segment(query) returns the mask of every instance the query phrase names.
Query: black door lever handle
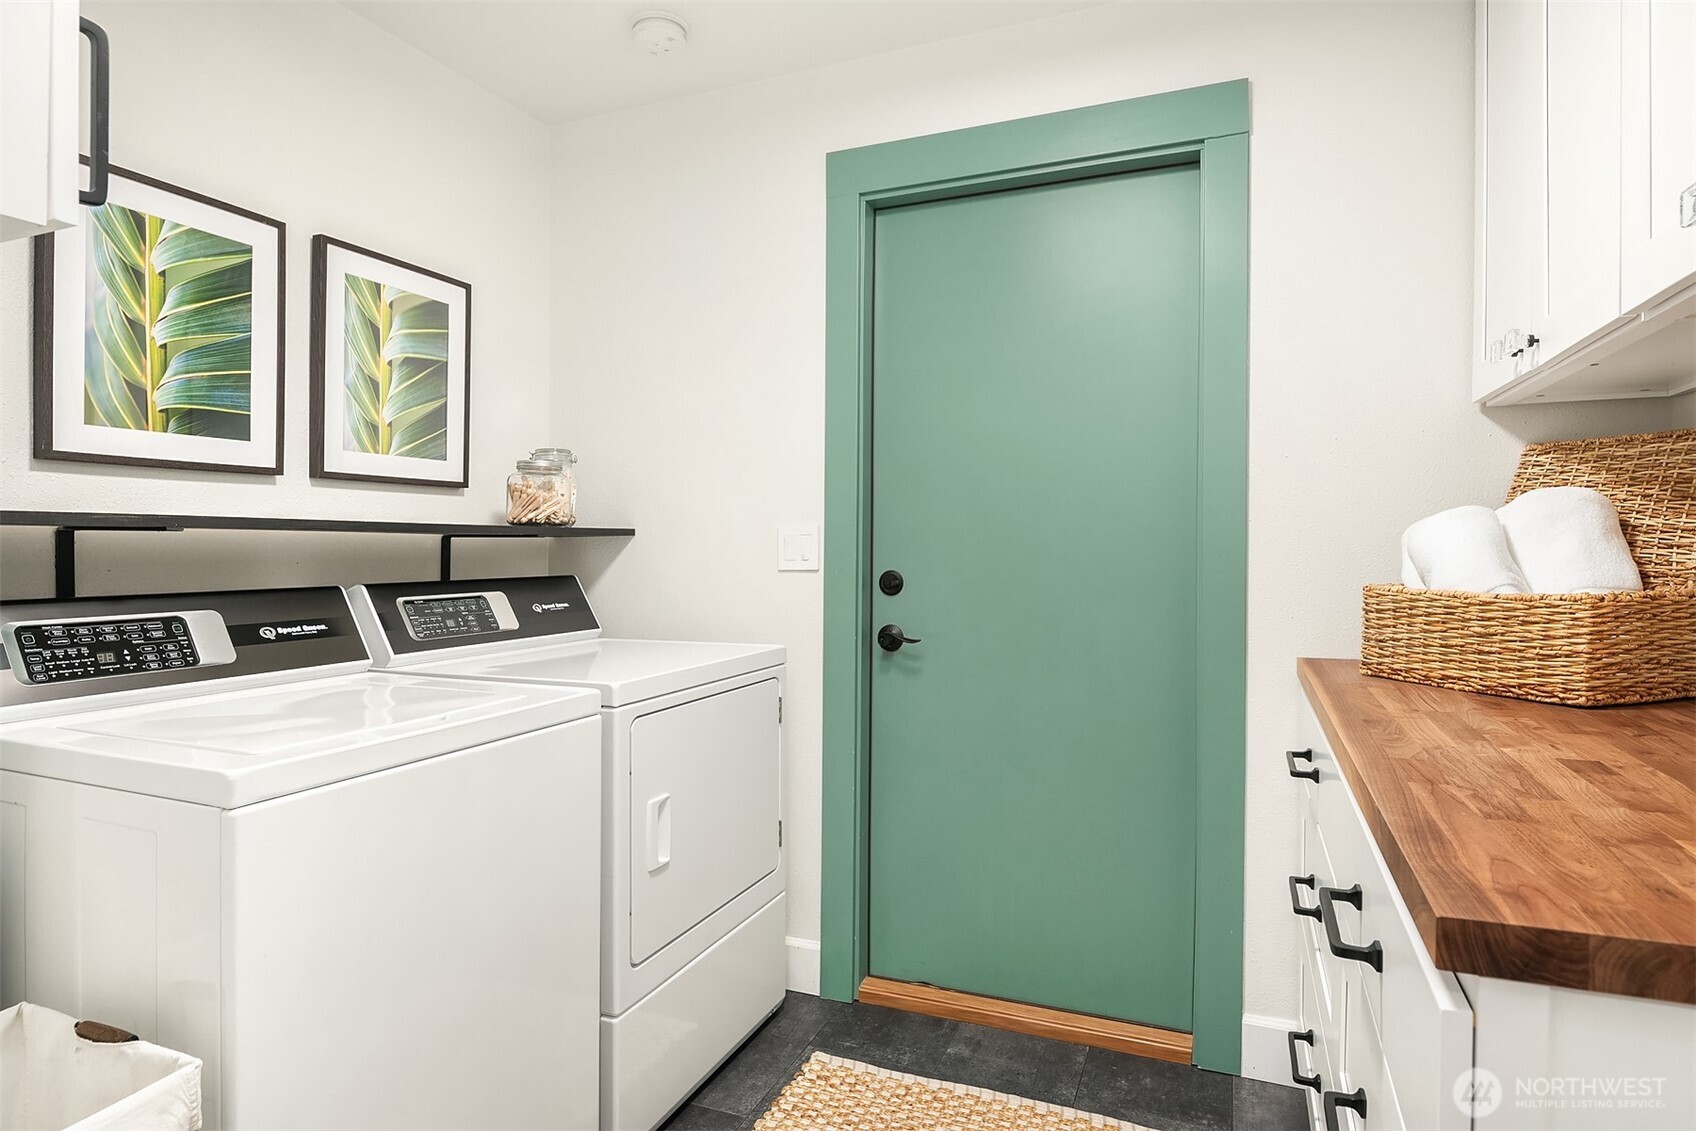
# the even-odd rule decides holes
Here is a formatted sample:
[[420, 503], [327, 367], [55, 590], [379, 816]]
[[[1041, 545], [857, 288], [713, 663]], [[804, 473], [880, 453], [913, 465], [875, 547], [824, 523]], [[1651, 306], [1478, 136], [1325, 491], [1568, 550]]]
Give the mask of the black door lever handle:
[[891, 623], [883, 626], [877, 631], [877, 642], [880, 648], [887, 652], [897, 652], [903, 645], [921, 643], [921, 638], [907, 637], [899, 626]]

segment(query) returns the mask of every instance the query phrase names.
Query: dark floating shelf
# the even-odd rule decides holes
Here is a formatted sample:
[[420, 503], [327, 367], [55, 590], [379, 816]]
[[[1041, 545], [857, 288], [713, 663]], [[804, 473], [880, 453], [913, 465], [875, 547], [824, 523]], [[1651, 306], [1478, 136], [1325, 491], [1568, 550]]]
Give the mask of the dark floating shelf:
[[202, 515], [182, 515], [0, 510], [0, 525], [57, 527], [80, 530], [109, 530], [172, 531], [192, 529], [221, 529], [412, 534], [461, 537], [632, 537], [635, 529], [565, 526], [486, 524], [464, 524]]
[[75, 539], [78, 532], [117, 531], [178, 531], [198, 529], [428, 535], [440, 538], [441, 577], [450, 581], [453, 538], [633, 538], [634, 528], [531, 525], [435, 523], [206, 515], [180, 515], [0, 510], [0, 526], [26, 526], [55, 528], [55, 595], [63, 600], [75, 596]]

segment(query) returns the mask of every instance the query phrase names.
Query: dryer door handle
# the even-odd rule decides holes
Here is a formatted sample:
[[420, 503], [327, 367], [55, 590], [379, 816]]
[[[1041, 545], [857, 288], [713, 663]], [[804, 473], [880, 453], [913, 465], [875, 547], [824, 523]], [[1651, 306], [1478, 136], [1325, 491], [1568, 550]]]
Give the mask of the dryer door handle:
[[671, 800], [668, 792], [649, 799], [646, 806], [646, 871], [651, 874], [668, 865], [671, 859], [672, 824], [671, 811]]

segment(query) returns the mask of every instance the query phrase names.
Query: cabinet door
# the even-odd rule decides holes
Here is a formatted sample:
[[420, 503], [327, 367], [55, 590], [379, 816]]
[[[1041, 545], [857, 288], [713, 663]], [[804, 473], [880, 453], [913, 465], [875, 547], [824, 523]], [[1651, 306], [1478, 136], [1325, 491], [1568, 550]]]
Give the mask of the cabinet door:
[[1696, 273], [1696, 5], [1686, 0], [1625, 0], [1622, 16], [1623, 103], [1622, 126], [1622, 312], [1628, 313], [1689, 282]]
[[1543, 245], [1543, 298], [1533, 328], [1539, 340], [1531, 361], [1538, 364], [1622, 321], [1620, 305], [1620, 179], [1613, 156], [1620, 151], [1621, 4], [1614, 0], [1590, 3], [1551, 3], [1546, 6], [1546, 221]]
[[1477, 11], [1478, 61], [1480, 75], [1477, 160], [1479, 224], [1478, 239], [1477, 351], [1474, 368], [1474, 396], [1480, 398], [1511, 382], [1523, 369], [1524, 355], [1512, 356], [1532, 331], [1542, 291], [1543, 242], [1545, 227], [1544, 172], [1545, 3], [1541, 0], [1480, 0]]
[[80, 38], [76, 0], [3, 0], [0, 4], [0, 241], [30, 236], [75, 224], [78, 210], [78, 99]]

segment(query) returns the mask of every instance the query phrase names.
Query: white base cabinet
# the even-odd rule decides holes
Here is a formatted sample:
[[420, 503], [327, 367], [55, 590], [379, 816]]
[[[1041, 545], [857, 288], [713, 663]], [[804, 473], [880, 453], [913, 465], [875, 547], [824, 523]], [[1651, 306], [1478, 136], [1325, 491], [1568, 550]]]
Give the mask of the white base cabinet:
[[1687, 1131], [1696, 1125], [1696, 1008], [1687, 1005], [1466, 975], [1459, 979], [1476, 1012], [1476, 1128], [1480, 1131]]
[[1696, 1007], [1452, 973], [1435, 968], [1315, 714], [1304, 697], [1291, 776], [1309, 773], [1292, 783], [1303, 792], [1299, 871], [1289, 880], [1292, 911], [1302, 923], [1300, 1028], [1290, 1038], [1292, 1083], [1306, 1088], [1314, 1127], [1378, 1131], [1669, 1131], [1696, 1127]]
[[[1454, 975], [1435, 969], [1312, 712], [1304, 708], [1299, 747], [1312, 750], [1311, 767], [1319, 781], [1303, 780], [1301, 867], [1291, 884], [1292, 910], [1303, 923], [1303, 1027], [1313, 1031], [1314, 1064], [1322, 1067], [1320, 1086], [1307, 1085], [1315, 1127], [1325, 1127], [1328, 1100], [1335, 1127], [1435, 1131], [1468, 1131], [1471, 1118], [1448, 1097], [1452, 1084], [1472, 1066], [1473, 1011]], [[1376, 952], [1376, 957], [1341, 957], [1353, 946]], [[1365, 1115], [1338, 1103], [1339, 1096], [1365, 1106]], [[1308, 1042], [1298, 1041], [1294, 1051], [1299, 1059]]]

